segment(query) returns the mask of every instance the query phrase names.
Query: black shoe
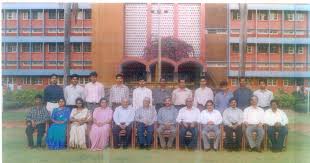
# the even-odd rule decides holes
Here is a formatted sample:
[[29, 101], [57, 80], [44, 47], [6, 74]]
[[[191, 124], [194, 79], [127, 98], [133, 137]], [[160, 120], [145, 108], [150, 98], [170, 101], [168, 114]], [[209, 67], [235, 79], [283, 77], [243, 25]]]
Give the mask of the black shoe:
[[144, 145], [140, 145], [139, 147], [140, 149], [144, 149]]
[[260, 153], [262, 152], [261, 148], [257, 148], [256, 151]]
[[144, 147], [148, 150], [150, 150], [151, 149], [150, 145], [147, 145]]

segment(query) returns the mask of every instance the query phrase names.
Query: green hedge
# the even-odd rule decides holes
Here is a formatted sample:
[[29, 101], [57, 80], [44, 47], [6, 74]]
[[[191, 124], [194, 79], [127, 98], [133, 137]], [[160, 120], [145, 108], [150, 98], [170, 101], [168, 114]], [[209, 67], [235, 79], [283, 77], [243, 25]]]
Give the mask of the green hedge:
[[275, 99], [279, 101], [279, 104], [281, 108], [288, 108], [293, 109], [296, 103], [296, 98], [292, 94], [288, 93], [281, 89], [279, 89], [275, 94]]
[[29, 89], [24, 89], [22, 90], [18, 90], [14, 91], [4, 92], [3, 99], [3, 108], [6, 109], [15, 109], [23, 107], [28, 107], [33, 106], [34, 102], [34, 97], [38, 94], [39, 94], [43, 95], [43, 91], [39, 90]]

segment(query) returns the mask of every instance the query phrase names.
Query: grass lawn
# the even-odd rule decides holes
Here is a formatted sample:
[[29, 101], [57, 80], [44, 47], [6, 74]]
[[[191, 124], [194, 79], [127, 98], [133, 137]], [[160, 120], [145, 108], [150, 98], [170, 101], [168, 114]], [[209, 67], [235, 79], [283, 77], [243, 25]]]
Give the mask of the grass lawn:
[[[85, 163], [96, 162], [104, 163], [108, 162], [115, 163], [144, 163], [148, 162], [153, 163], [194, 163], [198, 162], [219, 163], [223, 163], [227, 162], [232, 163], [279, 163], [310, 163], [310, 135], [303, 132], [294, 130], [289, 132], [288, 143], [288, 147], [287, 151], [280, 153], [273, 153], [269, 151], [266, 151], [262, 153], [250, 152], [227, 152], [223, 151], [217, 152], [207, 152], [199, 151], [191, 152], [187, 151], [163, 150], [150, 150], [150, 151], [134, 149], [122, 150], [108, 149], [101, 152], [92, 152], [85, 150], [73, 150], [51, 151], [44, 149], [28, 149], [26, 146], [26, 140], [24, 128], [3, 128], [2, 129], [3, 138], [2, 136], [3, 146], [3, 163], [39, 163], [43, 162], [50, 163]], [[310, 117], [304, 114], [289, 114], [290, 123], [297, 125], [300, 124], [310, 124]], [[25, 112], [3, 112], [3, 121], [10, 122], [23, 120], [25, 116]]]

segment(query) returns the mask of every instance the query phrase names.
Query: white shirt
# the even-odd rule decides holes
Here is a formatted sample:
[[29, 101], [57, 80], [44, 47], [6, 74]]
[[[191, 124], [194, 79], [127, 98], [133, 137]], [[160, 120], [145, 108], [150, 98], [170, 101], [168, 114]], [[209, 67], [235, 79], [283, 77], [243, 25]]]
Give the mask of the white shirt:
[[265, 107], [270, 106], [270, 102], [273, 98], [273, 92], [270, 91], [266, 89], [264, 90], [259, 89], [257, 90], [252, 94], [258, 97], [258, 101], [257, 105], [260, 107]]
[[190, 109], [186, 108], [188, 107], [183, 107], [179, 112], [176, 120], [179, 124], [181, 121], [190, 123], [195, 122], [199, 122], [200, 114], [200, 110], [198, 108], [194, 107], [193, 107]]
[[211, 121], [216, 125], [218, 125], [222, 123], [222, 118], [221, 113], [217, 110], [212, 110], [211, 112], [206, 109], [202, 111], [200, 115], [200, 123], [202, 124], [206, 124], [210, 121]]
[[82, 86], [78, 85], [74, 86], [73, 84], [66, 86], [64, 90], [64, 95], [66, 102], [67, 105], [74, 105], [76, 104], [75, 100], [78, 98], [82, 98], [84, 101], [84, 88]]
[[186, 103], [186, 99], [188, 98], [192, 98], [192, 91], [190, 89], [186, 88], [182, 89], [179, 88], [175, 89], [172, 93], [172, 103], [175, 105], [185, 105]]
[[143, 101], [145, 97], [149, 97], [150, 99], [150, 105], [152, 105], [152, 91], [149, 89], [145, 87], [139, 87], [133, 90], [133, 96], [132, 103], [134, 108], [137, 109], [143, 107]]
[[113, 114], [113, 119], [116, 124], [116, 125], [120, 125], [120, 123], [125, 122], [126, 127], [127, 126], [132, 122], [134, 121], [135, 113], [135, 109], [133, 107], [129, 106], [126, 108], [122, 108], [124, 107], [120, 106], [116, 108]]
[[95, 103], [99, 103], [100, 99], [105, 96], [104, 87], [100, 82], [96, 82], [94, 83], [90, 82], [85, 85], [84, 93], [85, 91], [85, 100], [86, 102]]
[[273, 125], [277, 122], [278, 122], [282, 123], [280, 124], [284, 126], [287, 124], [288, 124], [288, 119], [286, 115], [282, 110], [278, 109], [277, 108], [276, 112], [273, 112], [272, 109], [269, 109], [265, 111], [264, 118], [264, 123], [270, 126], [275, 126]]
[[194, 99], [194, 106], [198, 107], [197, 106], [198, 104], [205, 105], [208, 100], [212, 100], [213, 102], [214, 98], [214, 95], [212, 90], [208, 87], [202, 88], [201, 87], [195, 90]]
[[250, 107], [245, 108], [244, 112], [243, 116], [244, 114], [244, 122], [248, 122], [246, 123], [254, 125], [261, 123], [265, 122], [264, 121], [264, 110], [261, 108], [257, 106], [255, 109], [253, 106], [248, 106]]

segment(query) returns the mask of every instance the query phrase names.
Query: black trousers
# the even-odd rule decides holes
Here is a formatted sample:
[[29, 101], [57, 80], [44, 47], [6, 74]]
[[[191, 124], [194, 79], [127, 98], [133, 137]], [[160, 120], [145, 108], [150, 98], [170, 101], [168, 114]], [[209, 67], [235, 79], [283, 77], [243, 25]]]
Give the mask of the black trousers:
[[34, 146], [33, 135], [34, 132], [36, 128], [38, 133], [37, 136], [37, 146], [41, 146], [42, 144], [42, 139], [44, 135], [45, 131], [45, 123], [42, 123], [38, 124], [34, 127], [32, 127], [32, 123], [31, 121], [27, 121], [27, 124], [26, 131], [25, 131], [27, 136], [28, 144], [29, 147], [33, 147]]
[[[287, 134], [288, 134], [288, 130], [286, 126], [282, 126], [278, 128], [277, 128], [273, 126], [269, 126], [267, 130], [268, 137], [271, 142], [272, 146], [271, 145], [272, 150], [282, 150], [283, 148], [284, 141]], [[275, 132], [278, 132], [279, 133], [278, 138], [276, 138]]]
[[113, 134], [114, 146], [118, 148], [121, 144], [124, 147], [128, 147], [129, 144], [131, 144], [131, 137], [132, 129], [132, 125], [130, 125], [125, 128], [126, 132], [126, 135], [121, 137], [120, 135], [119, 137], [120, 130], [121, 132], [121, 127], [115, 124], [113, 128]]
[[[241, 148], [242, 134], [242, 126], [239, 126], [234, 129], [231, 127], [225, 125], [224, 128], [224, 132], [225, 130], [226, 137], [224, 142], [226, 143], [224, 144], [226, 149], [229, 149], [234, 150], [232, 149], [239, 150]], [[233, 139], [233, 132], [235, 132], [236, 136], [235, 134], [236, 138], [234, 139]]]

